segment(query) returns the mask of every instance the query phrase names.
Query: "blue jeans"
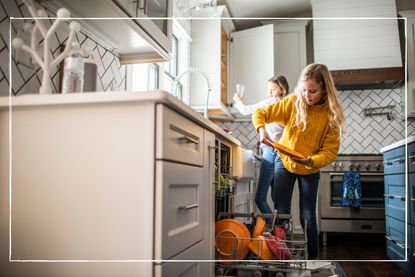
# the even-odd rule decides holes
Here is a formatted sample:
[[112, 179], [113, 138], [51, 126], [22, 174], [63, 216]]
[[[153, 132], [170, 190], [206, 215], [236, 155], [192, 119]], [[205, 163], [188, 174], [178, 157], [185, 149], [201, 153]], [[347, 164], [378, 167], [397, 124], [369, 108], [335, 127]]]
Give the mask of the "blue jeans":
[[[271, 196], [274, 203], [275, 203], [274, 187], [273, 182], [274, 178], [275, 162], [277, 155], [273, 148], [266, 145], [262, 145], [262, 158], [258, 183], [257, 189], [256, 191], [255, 202], [259, 209], [261, 213], [272, 213], [272, 209], [267, 202], [267, 196], [269, 187], [271, 187]], [[272, 220], [267, 218], [267, 223], [271, 224]]]
[[318, 191], [318, 184], [320, 177], [320, 172], [307, 175], [302, 175], [294, 174], [286, 170], [280, 158], [277, 153], [275, 168], [274, 184], [275, 188], [275, 209], [277, 209], [279, 213], [287, 214], [291, 214], [291, 202], [295, 181], [298, 180], [299, 189], [300, 213], [300, 219], [303, 231], [305, 227], [305, 222], [307, 223], [306, 232], [307, 237], [308, 259], [317, 259], [319, 243], [318, 237], [316, 213], [316, 207]]

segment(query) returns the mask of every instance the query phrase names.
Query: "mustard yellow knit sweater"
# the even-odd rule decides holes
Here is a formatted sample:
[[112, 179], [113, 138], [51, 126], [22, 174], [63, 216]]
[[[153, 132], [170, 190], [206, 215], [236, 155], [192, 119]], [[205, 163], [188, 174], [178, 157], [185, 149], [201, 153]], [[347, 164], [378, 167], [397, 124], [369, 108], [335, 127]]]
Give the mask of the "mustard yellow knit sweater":
[[294, 162], [287, 156], [279, 152], [279, 154], [286, 169], [291, 172], [296, 174], [305, 175], [315, 173], [321, 168], [332, 162], [336, 157], [339, 149], [340, 141], [340, 133], [329, 128], [328, 114], [324, 105], [314, 105], [308, 107], [307, 116], [307, 128], [302, 132], [296, 125], [294, 127], [296, 111], [295, 107], [296, 95], [291, 95], [276, 103], [272, 104], [265, 108], [260, 108], [255, 111], [252, 116], [253, 123], [257, 131], [260, 127], [264, 127], [266, 123], [275, 122], [285, 126], [283, 134], [279, 142], [285, 146], [290, 148], [302, 154], [306, 157], [311, 156], [313, 163], [312, 168], [307, 168], [303, 165]]

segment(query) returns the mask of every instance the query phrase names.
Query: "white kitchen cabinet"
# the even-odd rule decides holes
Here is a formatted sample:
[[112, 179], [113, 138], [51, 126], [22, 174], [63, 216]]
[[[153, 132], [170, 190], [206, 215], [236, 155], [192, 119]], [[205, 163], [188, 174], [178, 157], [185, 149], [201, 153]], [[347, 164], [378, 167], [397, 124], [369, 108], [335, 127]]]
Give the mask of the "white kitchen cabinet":
[[[100, 44], [116, 53], [120, 56], [120, 63], [125, 64], [144, 62], [160, 62], [169, 60], [172, 44], [172, 18], [173, 0], [142, 0], [136, 1], [114, 0], [48, 0], [44, 1], [36, 0], [54, 12], [63, 7], [67, 8], [71, 13], [72, 17], [85, 18], [96, 18], [94, 19], [78, 20], [81, 25], [81, 30]], [[162, 19], [155, 19], [159, 17]]]
[[[1, 276], [11, 276], [213, 276], [213, 263], [199, 262], [174, 263], [173, 260], [214, 260], [214, 194], [213, 190], [214, 158], [213, 154], [215, 135], [206, 125], [200, 123], [203, 118], [194, 112], [190, 115], [178, 102], [166, 93], [143, 94], [139, 93], [95, 93], [91, 94], [52, 95], [45, 96], [29, 95], [13, 98], [13, 112], [10, 120], [7, 98], [0, 99], [0, 154], [0, 190], [1, 204], [0, 239], [3, 243], [0, 249]], [[9, 232], [10, 223], [11, 260], [42, 261], [37, 263], [9, 262]], [[52, 260], [73, 261], [69, 263], [56, 263]], [[9, 138], [9, 121], [12, 127]], [[9, 208], [9, 196], [12, 201]]]
[[298, 79], [303, 69], [307, 64], [307, 30], [308, 20], [273, 20], [269, 21], [263, 21], [264, 26], [245, 30], [233, 33], [230, 53], [231, 59], [231, 76], [230, 78], [231, 88], [240, 83], [246, 86], [244, 104], [253, 104], [264, 100], [267, 96], [266, 90], [267, 80], [276, 75], [284, 75], [287, 79], [290, 88], [290, 92], [294, 90]]
[[407, 38], [406, 36], [407, 42], [407, 91], [406, 98], [403, 94], [403, 104], [406, 100], [407, 108], [407, 117], [415, 117], [415, 11], [403, 11], [398, 13], [403, 17], [406, 17], [406, 32]]
[[245, 104], [253, 104], [263, 100], [267, 97], [267, 80], [274, 76], [274, 40], [273, 36], [274, 31], [272, 24], [231, 33], [230, 54], [230, 88], [229, 92], [231, 98], [235, 90], [236, 83], [245, 85], [245, 96], [243, 100]]
[[[217, 7], [221, 12], [222, 19], [221, 17], [209, 19], [193, 19], [191, 25], [192, 46], [191, 47], [191, 66], [196, 68], [205, 73], [209, 79], [211, 84], [211, 90], [208, 105], [209, 114], [227, 114], [226, 106], [230, 104], [231, 99], [229, 99], [228, 94], [229, 87], [228, 82], [228, 55], [229, 35], [235, 28], [225, 6]], [[190, 106], [195, 109], [199, 110], [203, 110], [206, 105], [207, 93], [208, 89], [207, 82], [201, 74], [194, 74], [190, 76], [190, 85], [191, 89], [190, 100]]]
[[[149, 34], [157, 44], [161, 46], [166, 52], [171, 52], [172, 46], [172, 19], [168, 17], [172, 17], [173, 5], [173, 0], [140, 0], [136, 1], [126, 0], [113, 0], [125, 13], [132, 17], [136, 17], [135, 22]], [[138, 18], [146, 18], [143, 20]]]
[[293, 91], [297, 83], [300, 74], [307, 64], [307, 26], [310, 20], [277, 20], [266, 23], [273, 23], [274, 27], [274, 69], [275, 75], [283, 75], [286, 77], [289, 84], [290, 92]]

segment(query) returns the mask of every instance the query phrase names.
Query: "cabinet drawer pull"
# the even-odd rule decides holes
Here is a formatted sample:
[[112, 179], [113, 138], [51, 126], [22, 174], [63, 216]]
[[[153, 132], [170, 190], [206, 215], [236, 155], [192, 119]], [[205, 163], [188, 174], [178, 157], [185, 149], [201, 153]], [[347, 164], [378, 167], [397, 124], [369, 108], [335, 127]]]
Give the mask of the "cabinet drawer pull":
[[397, 242], [397, 241], [388, 236], [385, 236], [385, 238], [394, 243], [398, 246], [403, 249], [405, 249], [405, 245]]
[[415, 201], [415, 198], [411, 198], [410, 201]]
[[385, 165], [391, 165], [395, 163], [401, 163], [405, 162], [405, 159], [403, 158], [399, 158], [395, 159], [391, 161], [386, 161], [382, 163]]
[[397, 198], [395, 199], [400, 199], [401, 201], [405, 201], [405, 196], [401, 196], [388, 194], [384, 194], [384, 197], [387, 197], [393, 199]]
[[405, 159], [403, 158], [399, 158], [391, 161], [394, 163], [398, 163], [405, 162]]
[[415, 157], [415, 155], [412, 155], [407, 158], [409, 159], [414, 159]]
[[179, 137], [179, 141], [186, 143], [190, 143], [199, 144], [199, 141], [198, 140], [191, 137], [184, 135], [186, 136], [184, 136], [180, 138]]
[[396, 241], [396, 245], [398, 245], [401, 249], [405, 249], [405, 245], [404, 244], [398, 243]]
[[195, 203], [196, 204], [183, 205], [179, 206], [179, 210], [187, 210], [199, 207], [199, 204]]
[[178, 127], [174, 125], [170, 125], [170, 129], [179, 133], [183, 135], [183, 137], [181, 137], [180, 136], [179, 141], [186, 143], [190, 143], [199, 144], [199, 138], [193, 135]]

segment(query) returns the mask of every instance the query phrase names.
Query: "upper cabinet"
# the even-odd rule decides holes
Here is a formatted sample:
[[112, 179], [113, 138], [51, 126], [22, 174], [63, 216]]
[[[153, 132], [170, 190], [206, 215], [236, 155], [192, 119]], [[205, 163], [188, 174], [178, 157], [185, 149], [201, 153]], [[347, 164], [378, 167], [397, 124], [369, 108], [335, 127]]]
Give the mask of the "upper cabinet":
[[273, 24], [263, 26], [232, 33], [231, 37], [230, 52], [230, 94], [233, 95], [236, 84], [241, 84], [245, 86], [245, 91], [243, 100], [244, 104], [253, 104], [265, 99], [267, 96], [267, 80], [271, 78], [274, 74], [274, 51]]
[[245, 85], [245, 97], [242, 101], [246, 104], [254, 104], [264, 100], [267, 96], [266, 86], [269, 79], [275, 75], [284, 75], [289, 83], [290, 91], [293, 91], [302, 70], [306, 65], [308, 60], [307, 53], [307, 48], [308, 20], [274, 20], [264, 22], [264, 26], [254, 28], [232, 33], [230, 52], [231, 59], [230, 68], [230, 85], [232, 89], [238, 83]]
[[[415, 10], [411, 11], [405, 11], [398, 13], [403, 17], [407, 18], [406, 21], [406, 29], [407, 39], [406, 43], [407, 51], [407, 98], [406, 96], [407, 104], [407, 117], [415, 117], [415, 34]], [[403, 104], [405, 101], [405, 97], [403, 97]]]
[[126, 64], [132, 63], [147, 62], [166, 61], [170, 59], [172, 32], [172, 20], [168, 18], [172, 16], [173, 0], [140, 0], [136, 1], [126, 0], [90, 0], [86, 1], [82, 0], [46, 0], [41, 3], [55, 11], [60, 7], [64, 7], [71, 11], [72, 17], [86, 18], [79, 21], [82, 27], [82, 31], [119, 55], [121, 63]]
[[[229, 70], [228, 64], [229, 62], [229, 35], [234, 30], [234, 26], [227, 10], [225, 6], [220, 6], [221, 13], [221, 17], [209, 19], [193, 19], [191, 25], [192, 42], [191, 65], [206, 74], [210, 81], [211, 85], [211, 90], [208, 105], [209, 115], [228, 115], [227, 108], [231, 101], [228, 94], [229, 88], [228, 80]], [[193, 74], [190, 78], [191, 95], [190, 96], [190, 107], [201, 110], [205, 107], [207, 99], [207, 93], [208, 89], [206, 80], [200, 75]]]

